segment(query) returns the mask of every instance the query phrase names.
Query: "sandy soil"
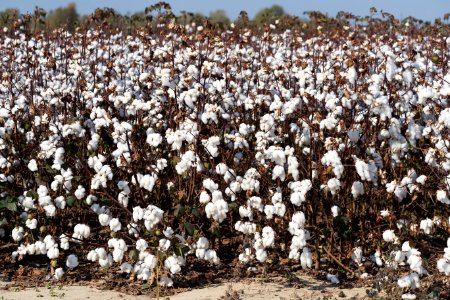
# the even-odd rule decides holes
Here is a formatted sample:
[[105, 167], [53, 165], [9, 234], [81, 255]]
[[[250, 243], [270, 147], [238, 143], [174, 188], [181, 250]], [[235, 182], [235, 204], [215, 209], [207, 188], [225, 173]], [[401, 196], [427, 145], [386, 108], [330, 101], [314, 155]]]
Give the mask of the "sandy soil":
[[[161, 297], [161, 299], [180, 300], [184, 299], [195, 300], [215, 300], [220, 298], [228, 293], [239, 295], [239, 298], [224, 298], [227, 299], [253, 299], [257, 300], [274, 299], [324, 299], [351, 299], [367, 299], [365, 287], [348, 289], [342, 288], [305, 276], [302, 276], [295, 286], [288, 286], [285, 281], [275, 278], [269, 282], [260, 280], [245, 280], [237, 282], [224, 282], [220, 284], [215, 284], [199, 289], [195, 289], [167, 297]], [[86, 299], [95, 300], [105, 299], [109, 300], [128, 299], [133, 300], [150, 299], [150, 296], [133, 296], [113, 291], [100, 290], [93, 287], [85, 286], [42, 287], [22, 289], [14, 287], [13, 283], [0, 282], [0, 300], [45, 299], [53, 299], [82, 300]]]

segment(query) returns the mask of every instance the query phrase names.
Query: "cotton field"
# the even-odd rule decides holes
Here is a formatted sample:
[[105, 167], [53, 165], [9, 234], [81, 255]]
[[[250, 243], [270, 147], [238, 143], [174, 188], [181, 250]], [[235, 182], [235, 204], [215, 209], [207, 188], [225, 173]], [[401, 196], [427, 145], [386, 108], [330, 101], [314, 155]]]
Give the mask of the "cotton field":
[[450, 38], [442, 34], [420, 34], [399, 30], [384, 33], [346, 27], [334, 35], [318, 32], [309, 38], [294, 30], [277, 30], [277, 23], [259, 32], [233, 26], [218, 33], [205, 26], [161, 24], [158, 34], [116, 32], [98, 29], [32, 35], [5, 29], [1, 36], [0, 131], [0, 243], [15, 245], [6, 257], [15, 266], [40, 256], [46, 263], [46, 281], [62, 281], [83, 266], [94, 272], [107, 271], [134, 280], [171, 287], [197, 264], [207, 265], [212, 271], [233, 266], [244, 270], [277, 269], [283, 264], [320, 271], [331, 283], [356, 280], [377, 280], [396, 285], [405, 299], [415, 299], [425, 279], [448, 285], [450, 272], [450, 79], [449, 66]]

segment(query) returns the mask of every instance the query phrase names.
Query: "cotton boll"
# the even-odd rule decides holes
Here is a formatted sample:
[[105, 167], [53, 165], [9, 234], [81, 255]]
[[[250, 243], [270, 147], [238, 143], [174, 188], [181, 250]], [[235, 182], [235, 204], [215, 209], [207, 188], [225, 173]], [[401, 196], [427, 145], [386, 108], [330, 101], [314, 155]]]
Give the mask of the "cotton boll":
[[340, 208], [338, 206], [334, 205], [335, 206], [332, 206], [331, 210], [333, 218], [337, 218], [335, 217], [339, 216], [340, 212]]
[[351, 192], [353, 196], [355, 199], [359, 196], [364, 194], [364, 187], [363, 183], [359, 181], [354, 181], [352, 185]]
[[356, 247], [353, 252], [351, 257], [354, 262], [359, 266], [363, 265], [362, 264], [363, 257], [363, 253], [361, 247]]
[[142, 239], [140, 239], [136, 241], [136, 249], [141, 252], [145, 251], [148, 247], [148, 243], [144, 240]]
[[310, 269], [312, 266], [312, 254], [309, 249], [310, 248], [304, 247], [300, 256], [300, 261], [303, 269]]
[[132, 272], [133, 267], [130, 263], [126, 262], [125, 262], [123, 263], [122, 263], [120, 267], [120, 271], [124, 273], [128, 273], [128, 274]]
[[120, 231], [121, 229], [121, 224], [118, 218], [114, 218], [110, 220], [109, 225], [111, 231], [116, 232]]
[[336, 192], [340, 189], [341, 185], [339, 179], [335, 178], [330, 178], [327, 183], [327, 187], [333, 196], [337, 193]]
[[35, 219], [27, 219], [25, 223], [26, 227], [27, 227], [32, 230], [37, 228], [37, 220]]
[[17, 242], [23, 239], [24, 234], [24, 230], [23, 227], [17, 227], [12, 230], [12, 236], [13, 240]]
[[108, 226], [111, 220], [111, 218], [108, 214], [102, 213], [103, 214], [99, 214], [98, 217], [99, 223], [103, 226]]
[[167, 239], [164, 238], [159, 240], [159, 247], [161, 251], [167, 251], [169, 248], [171, 244], [171, 241]]
[[263, 249], [258, 249], [257, 251], [256, 249], [255, 255], [256, 259], [260, 262], [264, 263], [267, 259], [267, 252]]
[[443, 190], [438, 190], [436, 194], [436, 196], [437, 200], [445, 204], [450, 205], [450, 200], [447, 195], [447, 193]]
[[272, 172], [272, 180], [276, 180], [278, 178], [282, 181], [286, 180], [285, 179], [285, 171], [283, 166], [278, 165], [276, 166], [275, 166]]
[[200, 200], [199, 198], [200, 203], [205, 204], [209, 202], [210, 202], [211, 198], [209, 194], [205, 191], [202, 191], [200, 194]]
[[50, 259], [54, 259], [58, 258], [59, 254], [59, 249], [56, 247], [50, 247], [52, 248], [48, 249], [47, 253], [47, 257]]
[[393, 230], [387, 230], [383, 232], [383, 238], [385, 242], [393, 242], [397, 239], [396, 235], [395, 235]]
[[267, 226], [263, 228], [262, 235], [263, 246], [266, 248], [271, 247], [274, 245], [275, 237], [275, 233], [273, 229], [271, 227]]
[[175, 274], [181, 271], [181, 267], [178, 260], [175, 256], [169, 256], [164, 262], [164, 267], [168, 270], [173, 274]]
[[219, 264], [220, 262], [220, 261], [215, 250], [212, 250], [210, 249], [205, 252], [204, 259], [210, 262], [211, 263], [215, 264]]
[[84, 198], [86, 193], [86, 189], [82, 186], [80, 184], [77, 188], [77, 189], [74, 194], [76, 198], [81, 200], [82, 199]]
[[339, 284], [340, 282], [337, 276], [332, 274], [327, 274], [326, 276], [327, 280], [334, 284]]
[[411, 293], [404, 293], [406, 294], [402, 294], [402, 299], [412, 300], [416, 299], [416, 295]]
[[53, 277], [57, 280], [59, 281], [63, 276], [64, 274], [64, 270], [62, 268], [59, 268], [55, 269], [55, 271]]
[[34, 172], [38, 170], [38, 167], [35, 159], [33, 159], [29, 161], [28, 166], [29, 170], [33, 172]]
[[144, 260], [144, 264], [149, 270], [153, 270], [156, 266], [157, 264], [157, 260], [155, 256], [151, 254], [150, 254], [146, 256]]
[[420, 229], [424, 231], [424, 233], [428, 235], [432, 233], [431, 232], [433, 225], [433, 221], [430, 219], [428, 218], [424, 220], [421, 220], [420, 225]]
[[173, 285], [173, 280], [170, 278], [166, 276], [162, 276], [160, 279], [159, 284], [161, 286], [172, 287]]
[[66, 266], [70, 269], [72, 269], [78, 266], [78, 259], [76, 255], [72, 254], [68, 256], [66, 262]]

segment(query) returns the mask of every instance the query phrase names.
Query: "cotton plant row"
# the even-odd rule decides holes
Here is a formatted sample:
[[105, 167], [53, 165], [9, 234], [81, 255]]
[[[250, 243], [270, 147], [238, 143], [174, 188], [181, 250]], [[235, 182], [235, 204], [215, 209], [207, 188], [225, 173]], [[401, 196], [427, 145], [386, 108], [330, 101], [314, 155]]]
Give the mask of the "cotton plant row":
[[[438, 35], [421, 39], [397, 33], [395, 41], [382, 34], [368, 37], [362, 32], [344, 31], [341, 39], [321, 35], [307, 40], [295, 32], [254, 34], [250, 31], [225, 31], [219, 35], [200, 27], [188, 35], [181, 30], [167, 30], [155, 35], [140, 33], [133, 36], [103, 31], [79, 31], [74, 34], [63, 32], [50, 38], [29, 36], [19, 32], [1, 38], [2, 56], [0, 94], [0, 141], [1, 233], [2, 239], [18, 243], [11, 260], [18, 262], [25, 256], [47, 255], [55, 279], [62, 279], [65, 272], [77, 268], [80, 260], [114, 272], [129, 273], [135, 278], [172, 286], [174, 276], [183, 272], [188, 256], [218, 266], [225, 251], [220, 241], [237, 239], [235, 260], [241, 265], [270, 264], [280, 257], [299, 262], [304, 269], [312, 268], [313, 262], [331, 258], [320, 247], [325, 247], [341, 258], [352, 252], [353, 267], [357, 272], [363, 260], [370, 260], [375, 268], [410, 269], [411, 274], [398, 278], [398, 285], [405, 290], [405, 297], [414, 297], [410, 291], [420, 286], [420, 278], [439, 273], [449, 276], [450, 261], [448, 247], [450, 191], [450, 126], [448, 57], [450, 38]], [[441, 239], [442, 251], [434, 254], [435, 263], [423, 263], [421, 251], [408, 243], [421, 236]], [[330, 281], [339, 283], [339, 274], [327, 274]]]

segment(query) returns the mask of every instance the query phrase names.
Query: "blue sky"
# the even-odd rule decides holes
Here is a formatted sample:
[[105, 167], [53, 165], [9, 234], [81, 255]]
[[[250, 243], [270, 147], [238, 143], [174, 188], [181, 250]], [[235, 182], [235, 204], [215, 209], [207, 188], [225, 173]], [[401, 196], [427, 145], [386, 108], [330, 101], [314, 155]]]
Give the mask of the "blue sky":
[[[367, 15], [370, 7], [374, 7], [385, 10], [393, 14], [399, 18], [404, 18], [411, 15], [420, 19], [432, 21], [438, 17], [442, 17], [445, 13], [450, 12], [450, 0], [335, 0], [223, 0], [165, 0], [170, 3], [175, 13], [184, 10], [206, 14], [217, 9], [224, 9], [231, 19], [235, 19], [241, 10], [246, 10], [252, 18], [256, 12], [262, 8], [277, 4], [282, 5], [287, 13], [297, 15], [302, 15], [304, 11], [313, 10], [319, 10], [333, 16], [339, 11], [348, 11], [360, 16]], [[60, 6], [64, 6], [71, 2], [76, 2], [78, 13], [87, 14], [91, 12], [97, 7], [111, 7], [122, 13], [131, 13], [142, 9], [158, 1], [134, 0], [17, 0], [13, 1], [9, 0], [0, 0], [0, 10], [12, 7], [20, 8], [21, 12], [32, 11], [36, 5], [47, 10], [53, 9]]]

